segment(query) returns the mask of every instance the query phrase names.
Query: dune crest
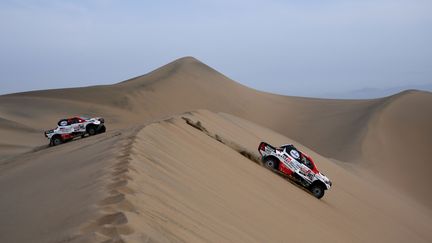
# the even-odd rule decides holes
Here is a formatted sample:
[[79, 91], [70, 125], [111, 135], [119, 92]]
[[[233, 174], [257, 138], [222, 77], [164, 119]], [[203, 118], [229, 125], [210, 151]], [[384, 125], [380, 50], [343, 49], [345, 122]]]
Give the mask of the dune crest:
[[292, 230], [289, 239], [297, 242], [332, 241], [366, 242], [375, 241], [385, 242], [406, 241], [427, 242], [431, 239], [430, 212], [414, 202], [396, 193], [383, 195], [379, 192], [386, 185], [361, 180], [356, 176], [303, 146], [299, 145], [315, 158], [322, 171], [332, 176], [336, 184], [321, 201], [262, 167], [239, 152], [244, 151], [257, 156], [256, 147], [259, 141], [266, 140], [278, 144], [291, 140], [270, 130], [228, 114], [216, 114], [202, 110], [150, 124], [138, 131], [127, 147], [129, 158], [119, 167], [115, 167], [122, 179], [118, 179], [115, 188], [124, 188], [120, 195], [117, 190], [109, 200], [116, 202], [109, 206], [111, 213], [102, 217], [106, 223], [99, 232], [112, 239], [127, 242], [158, 241], [214, 242], [229, 241], [244, 242], [283, 241], [287, 239], [286, 228]]
[[430, 146], [432, 143], [432, 128], [431, 124], [432, 116], [432, 94], [428, 92], [416, 91], [407, 91], [388, 98], [387, 101], [380, 111], [374, 114], [374, 119], [370, 122], [367, 134], [362, 142], [362, 146], [364, 153], [363, 165], [390, 182], [396, 187], [401, 188], [409, 194], [419, 199], [427, 205], [431, 205], [432, 201], [432, 196], [426, 190], [426, 185], [430, 185], [431, 179], [428, 173], [431, 168], [430, 158], [432, 158], [432, 151]]
[[[0, 96], [0, 203], [0, 242], [141, 242], [145, 241], [256, 242], [280, 242], [289, 239], [296, 242], [326, 241], [355, 242], [431, 242], [432, 198], [428, 193], [432, 180], [429, 176], [432, 140], [432, 96], [431, 92], [407, 91], [393, 96], [370, 100], [332, 100], [282, 96], [258, 91], [239, 84], [194, 58], [186, 57], [174, 61], [152, 72], [117, 84], [77, 88], [35, 91]], [[334, 186], [321, 202], [304, 191], [260, 166], [256, 147], [261, 140], [276, 144], [294, 143], [317, 161], [318, 167], [332, 179]], [[75, 141], [56, 147], [48, 147], [42, 131], [54, 128], [59, 118], [79, 115], [105, 117], [108, 133]]]
[[[371, 100], [333, 100], [280, 96], [253, 90], [237, 83], [191, 56], [174, 61], [150, 73], [117, 84], [78, 88], [37, 91], [0, 96], [0, 116], [37, 130], [40, 134], [22, 131], [13, 132], [0, 122], [0, 131], [8, 136], [0, 136], [0, 153], [6, 158], [25, 151], [31, 151], [33, 147], [43, 146], [46, 142], [41, 135], [44, 129], [50, 129], [60, 117], [75, 115], [104, 116], [112, 129], [122, 129], [147, 123], [191, 110], [206, 109], [216, 112], [223, 112], [235, 115], [272, 129], [306, 145], [323, 155], [340, 161], [368, 165], [377, 164], [377, 166], [364, 166], [373, 170], [379, 170], [386, 174], [382, 178], [392, 184], [396, 182], [393, 178], [397, 178], [402, 186], [398, 187], [420, 200], [426, 205], [432, 205], [432, 199], [423, 192], [432, 181], [428, 176], [422, 174], [422, 181], [414, 182], [419, 175], [411, 170], [402, 171], [402, 165], [412, 158], [416, 166], [422, 167], [422, 171], [428, 171], [429, 163], [424, 163], [431, 155], [428, 148], [432, 145], [429, 125], [432, 121], [431, 100], [432, 94], [428, 92], [407, 91], [397, 95]], [[413, 157], [393, 153], [392, 148], [403, 150], [401, 143], [411, 146]], [[405, 111], [412, 119], [401, 119]], [[402, 136], [396, 136], [400, 130], [405, 130]], [[16, 140], [11, 142], [5, 137], [12, 137]], [[396, 172], [385, 168], [399, 168]], [[390, 120], [390, 114], [397, 114]], [[404, 97], [410, 97], [408, 102]]]

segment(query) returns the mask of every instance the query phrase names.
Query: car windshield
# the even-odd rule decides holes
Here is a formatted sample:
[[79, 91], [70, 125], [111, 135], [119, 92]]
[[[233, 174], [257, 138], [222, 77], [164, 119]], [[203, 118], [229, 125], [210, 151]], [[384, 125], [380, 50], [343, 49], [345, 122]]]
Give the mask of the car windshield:
[[285, 144], [287, 145], [282, 145], [281, 147], [282, 149], [286, 149], [288, 151], [293, 150], [291, 149], [298, 150], [294, 145], [290, 144]]

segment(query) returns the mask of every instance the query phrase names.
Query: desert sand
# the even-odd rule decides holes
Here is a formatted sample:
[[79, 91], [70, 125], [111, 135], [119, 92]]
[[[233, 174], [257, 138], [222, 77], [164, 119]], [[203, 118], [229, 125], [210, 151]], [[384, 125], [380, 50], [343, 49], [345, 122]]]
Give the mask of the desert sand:
[[[429, 187], [431, 180], [428, 176], [432, 154], [432, 93], [413, 90], [375, 100], [333, 100], [280, 96], [251, 89], [235, 82], [192, 57], [186, 57], [175, 61], [148, 74], [112, 85], [27, 92], [0, 96], [0, 242], [310, 242], [319, 240], [325, 242], [432, 242], [432, 198]], [[263, 140], [275, 144], [294, 143], [314, 158], [320, 170], [331, 178], [335, 186], [319, 201], [300, 188], [267, 170], [252, 160], [241, 155], [242, 150], [256, 159], [258, 143]], [[42, 131], [53, 128], [60, 118], [74, 115], [103, 116], [108, 124], [107, 133], [48, 148]], [[201, 131], [187, 124], [185, 119], [200, 123], [205, 129]]]

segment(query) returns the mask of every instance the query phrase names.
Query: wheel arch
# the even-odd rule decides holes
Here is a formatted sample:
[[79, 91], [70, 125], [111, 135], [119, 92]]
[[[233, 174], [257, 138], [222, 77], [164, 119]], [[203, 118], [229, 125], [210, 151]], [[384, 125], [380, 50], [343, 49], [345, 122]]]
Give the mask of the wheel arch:
[[96, 127], [96, 125], [92, 123], [90, 123], [85, 126], [86, 131], [91, 127]]
[[314, 186], [319, 186], [323, 188], [325, 192], [326, 189], [327, 191], [327, 187], [324, 182], [323, 182], [319, 180], [316, 180], [310, 184], [309, 187], [310, 188], [312, 188]]
[[58, 138], [63, 141], [63, 137], [59, 134], [55, 134], [49, 139], [52, 140], [56, 138]]
[[59, 138], [62, 144], [64, 141], [63, 137], [59, 134], [55, 134], [50, 138], [50, 142], [49, 144], [50, 146], [54, 146], [55, 145], [54, 140], [58, 138], [58, 140]]
[[96, 131], [98, 126], [93, 123], [90, 123], [86, 125], [85, 128], [85, 129], [87, 133], [90, 128], [94, 128]]
[[265, 162], [270, 159], [273, 159], [275, 162], [277, 166], [278, 167], [279, 167], [280, 161], [276, 156], [272, 155], [267, 155], [266, 157], [265, 155], [262, 159], [263, 162]]

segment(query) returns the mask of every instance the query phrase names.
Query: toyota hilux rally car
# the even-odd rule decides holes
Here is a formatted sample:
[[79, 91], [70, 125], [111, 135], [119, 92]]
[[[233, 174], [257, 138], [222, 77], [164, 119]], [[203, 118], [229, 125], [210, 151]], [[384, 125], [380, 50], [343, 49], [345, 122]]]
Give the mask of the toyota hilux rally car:
[[271, 145], [264, 142], [261, 142], [258, 148], [259, 153], [261, 154], [261, 158], [265, 166], [270, 169], [289, 177], [291, 179], [310, 191], [312, 195], [319, 199], [323, 197], [325, 190], [329, 190], [333, 183], [326, 176], [319, 172], [312, 158], [299, 150], [291, 144], [282, 145], [280, 148], [276, 148]]
[[75, 138], [80, 136], [83, 137], [87, 134], [90, 136], [105, 132], [106, 128], [104, 123], [104, 119], [100, 117], [93, 118], [79, 117], [71, 117], [73, 118], [61, 119], [58, 123], [58, 125], [56, 129], [45, 131], [45, 136], [50, 140], [50, 146], [55, 146], [65, 142], [70, 141]]

